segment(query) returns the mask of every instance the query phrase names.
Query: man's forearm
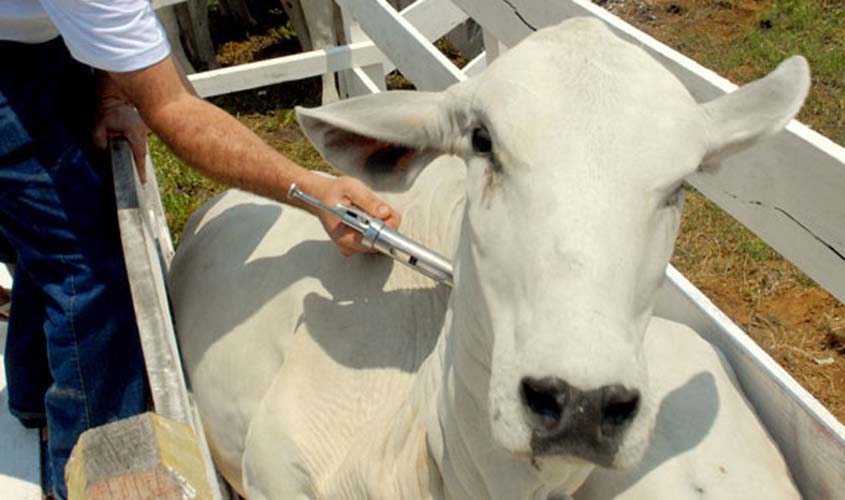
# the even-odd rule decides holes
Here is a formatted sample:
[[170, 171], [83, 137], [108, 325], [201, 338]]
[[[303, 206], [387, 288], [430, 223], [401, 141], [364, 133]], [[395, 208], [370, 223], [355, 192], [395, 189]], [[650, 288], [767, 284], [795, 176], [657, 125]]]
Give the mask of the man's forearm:
[[193, 167], [209, 177], [226, 184], [282, 201], [291, 183], [295, 182], [306, 187], [315, 180], [314, 175], [276, 151], [230, 115], [217, 107], [195, 96], [186, 80], [170, 58], [155, 66], [134, 74], [110, 74], [115, 90], [126, 96], [138, 109], [147, 125], [181, 158]]
[[193, 96], [186, 97], [169, 103], [150, 116], [141, 113], [149, 127], [166, 142], [176, 154], [202, 173], [218, 181], [279, 200], [292, 182], [307, 183], [308, 172], [267, 145], [248, 129], [230, 115], [213, 105]]
[[119, 91], [137, 108], [147, 125], [167, 143], [176, 154], [196, 169], [215, 180], [303, 208], [317, 215], [329, 235], [340, 248], [341, 252], [348, 255], [362, 250], [361, 235], [347, 228], [333, 216], [316, 212], [313, 208], [298, 201], [285, 199], [291, 183], [296, 183], [327, 205], [340, 203], [357, 205], [369, 214], [380, 218], [391, 227], [397, 228], [402, 217], [359, 181], [346, 178], [331, 179], [311, 173], [276, 151], [227, 113], [194, 95], [170, 56], [169, 57], [159, 63], [136, 72], [108, 74]]

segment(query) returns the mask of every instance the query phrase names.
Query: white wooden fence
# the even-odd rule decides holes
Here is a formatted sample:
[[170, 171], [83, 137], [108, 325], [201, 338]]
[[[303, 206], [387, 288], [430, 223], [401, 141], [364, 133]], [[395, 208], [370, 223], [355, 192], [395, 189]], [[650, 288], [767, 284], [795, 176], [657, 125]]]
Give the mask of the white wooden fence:
[[[643, 47], [685, 83], [695, 97], [703, 102], [735, 89], [735, 85], [586, 0], [420, 0], [398, 13], [384, 0], [335, 0], [343, 12], [348, 45], [195, 74], [189, 77], [199, 94], [207, 97], [335, 72], [341, 73], [346, 94], [354, 95], [384, 90], [384, 74], [396, 67], [421, 90], [441, 90], [476, 74], [499, 54], [535, 30], [573, 16], [594, 16], [604, 21], [622, 37]], [[845, 149], [794, 121], [776, 138], [735, 157], [716, 173], [699, 174], [690, 179], [691, 184], [766, 241], [842, 302], [845, 294]], [[845, 428], [683, 276], [670, 265], [667, 282], [659, 297], [656, 314], [691, 325], [705, 338], [720, 348], [730, 361], [746, 393], [784, 453], [804, 496], [809, 499], [837, 499], [845, 489]], [[460, 71], [431, 44], [470, 16], [484, 28], [485, 52]], [[185, 0], [153, 0], [157, 9]]]
[[[318, 75], [328, 71], [341, 72], [354, 82], [347, 86], [351, 94], [377, 92], [384, 88], [383, 74], [395, 66], [420, 90], [440, 90], [480, 72], [491, 60], [535, 30], [574, 16], [594, 16], [604, 21], [620, 36], [644, 48], [678, 77], [699, 101], [709, 100], [735, 89], [735, 85], [586, 0], [420, 0], [398, 13], [384, 0], [335, 0], [344, 13], [344, 26], [358, 34], [349, 45], [198, 74], [189, 77], [201, 95], [208, 96]], [[845, 149], [794, 121], [778, 137], [735, 157], [715, 173], [698, 174], [689, 180], [691, 184], [766, 241], [838, 299], [845, 299]], [[666, 287], [660, 293], [657, 314], [688, 324], [724, 352], [736, 372], [744, 390], [783, 451], [805, 498], [833, 499], [845, 490], [845, 428], [818, 402], [674, 268], [669, 267]], [[460, 71], [430, 43], [442, 36], [470, 16], [484, 28], [485, 52]]]

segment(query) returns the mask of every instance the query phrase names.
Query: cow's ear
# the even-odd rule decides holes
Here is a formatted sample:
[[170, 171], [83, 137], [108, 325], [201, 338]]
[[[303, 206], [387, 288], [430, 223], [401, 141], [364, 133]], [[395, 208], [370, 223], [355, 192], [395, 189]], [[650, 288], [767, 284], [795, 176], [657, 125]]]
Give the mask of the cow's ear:
[[781, 63], [773, 72], [761, 79], [743, 86], [731, 93], [706, 103], [703, 107], [710, 120], [708, 126], [709, 146], [704, 161], [705, 165], [717, 164], [721, 159], [748, 147], [766, 137], [773, 135], [781, 130], [793, 119], [800, 109], [808, 93], [810, 85], [810, 75], [808, 63], [802, 56], [794, 56]]
[[359, 178], [376, 189], [390, 191], [407, 189], [427, 160], [449, 150], [451, 126], [443, 94], [429, 92], [393, 91], [350, 99], [311, 109], [296, 108], [297, 118], [305, 134], [328, 163], [345, 174]]

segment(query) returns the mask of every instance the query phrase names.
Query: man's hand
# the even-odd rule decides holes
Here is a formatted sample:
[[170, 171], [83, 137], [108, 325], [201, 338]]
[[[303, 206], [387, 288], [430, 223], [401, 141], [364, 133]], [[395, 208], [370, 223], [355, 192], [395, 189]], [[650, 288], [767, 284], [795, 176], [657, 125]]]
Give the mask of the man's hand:
[[[333, 206], [339, 203], [346, 205], [354, 205], [371, 215], [383, 220], [389, 226], [394, 229], [398, 228], [401, 221], [400, 214], [376, 196], [371, 190], [358, 180], [347, 177], [331, 178], [313, 174], [301, 187], [328, 206]], [[362, 235], [343, 224], [339, 219], [322, 211], [318, 212], [308, 207], [309, 211], [314, 212], [319, 218], [325, 230], [338, 247], [342, 255], [349, 256], [359, 252], [370, 251], [362, 246]]]
[[95, 122], [93, 133], [93, 140], [96, 147], [105, 150], [108, 145], [108, 139], [116, 137], [124, 137], [129, 140], [132, 150], [139, 176], [142, 182], [146, 181], [145, 163], [147, 127], [134, 107], [119, 91], [110, 80], [108, 75], [102, 74], [100, 78], [100, 84]]

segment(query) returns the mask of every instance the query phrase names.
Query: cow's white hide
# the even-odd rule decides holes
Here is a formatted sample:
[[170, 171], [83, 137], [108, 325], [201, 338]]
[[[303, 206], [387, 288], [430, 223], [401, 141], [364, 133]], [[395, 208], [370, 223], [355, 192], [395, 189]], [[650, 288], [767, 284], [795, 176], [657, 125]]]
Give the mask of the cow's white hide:
[[[227, 193], [193, 217], [174, 260], [170, 280], [176, 322], [185, 361], [212, 446], [225, 476], [252, 498], [543, 498], [573, 493], [597, 464], [618, 467], [634, 466], [648, 447], [660, 401], [672, 388], [650, 382], [647, 368], [651, 355], [643, 340], [680, 220], [682, 179], [698, 168], [782, 128], [801, 106], [809, 84], [805, 61], [794, 58], [769, 77], [703, 106], [697, 105], [678, 81], [644, 52], [616, 38], [599, 21], [576, 19], [537, 33], [498, 59], [482, 76], [441, 93], [388, 93], [299, 112], [305, 132], [330, 162], [371, 182], [405, 215], [402, 231], [455, 259], [456, 283], [452, 293], [379, 256], [342, 259], [313, 220], [300, 212], [238, 192]], [[607, 387], [623, 387], [637, 409], [618, 424], [601, 409], [601, 431], [551, 436], [547, 441], [526, 393], [525, 379], [544, 377], [562, 381], [584, 394], [603, 394]], [[740, 397], [723, 383], [730, 396], [719, 399], [727, 411], [764, 436]], [[778, 465], [776, 474], [786, 471], [773, 445], [752, 449]], [[594, 411], [563, 397], [559, 413]], [[726, 378], [694, 358], [690, 362], [723, 382]], [[488, 134], [494, 153], [484, 153], [484, 136]], [[786, 477], [784, 497], [794, 494]]]
[[[226, 478], [243, 493], [241, 460], [247, 462], [246, 475], [267, 475], [259, 479], [271, 485], [262, 489], [269, 498], [293, 498], [296, 491], [317, 497], [318, 486], [311, 483], [334, 472], [352, 448], [371, 444], [397, 421], [391, 413], [413, 408], [401, 403], [422, 365], [432, 357], [443, 323], [450, 291], [383, 257], [370, 255], [342, 258], [312, 215], [234, 189], [224, 193], [195, 213], [186, 227], [169, 278], [182, 355], [218, 466]], [[463, 168], [458, 160], [444, 156], [426, 169], [411, 190], [400, 196], [384, 195], [404, 213], [403, 231], [442, 253], [451, 255], [463, 207]], [[406, 443], [413, 447], [423, 444], [421, 436]], [[427, 362], [436, 363], [442, 351]]]
[[574, 496], [576, 500], [653, 500], [657, 499], [694, 500], [709, 498], [726, 500], [800, 498], [791, 481], [789, 472], [778, 450], [743, 395], [729, 363], [715, 348], [686, 326], [655, 317], [649, 325], [644, 344], [651, 380], [651, 388], [661, 401], [654, 436], [644, 458], [636, 467], [623, 471], [597, 468]]

